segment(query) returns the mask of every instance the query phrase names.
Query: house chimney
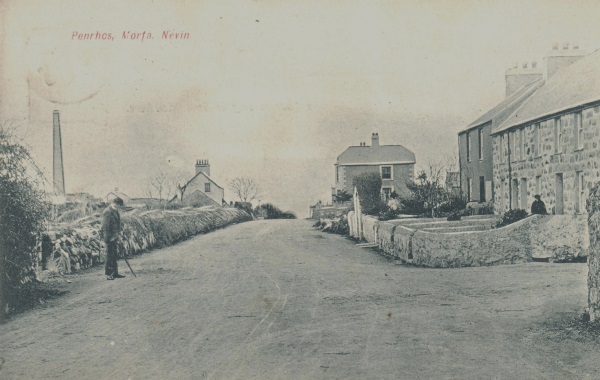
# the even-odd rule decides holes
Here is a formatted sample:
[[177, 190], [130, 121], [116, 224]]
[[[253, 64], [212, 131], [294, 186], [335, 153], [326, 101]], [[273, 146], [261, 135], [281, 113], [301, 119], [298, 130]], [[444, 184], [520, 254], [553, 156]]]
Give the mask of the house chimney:
[[379, 138], [378, 133], [373, 133], [372, 136], [372, 147], [379, 147]]
[[556, 42], [551, 51], [544, 57], [546, 69], [544, 75], [544, 79], [547, 80], [551, 78], [556, 73], [580, 59], [587, 54], [584, 51], [580, 50], [578, 44], [573, 44], [571, 49], [569, 43], [564, 43], [561, 50]]
[[208, 160], [203, 160], [201, 159], [196, 161], [195, 169], [196, 171], [196, 175], [202, 172], [208, 176], [210, 176], [210, 165]]
[[537, 66], [537, 62], [532, 62], [530, 67], [527, 61], [524, 64], [523, 62], [520, 68], [518, 64], [513, 65], [513, 67], [507, 70], [505, 75], [506, 87], [505, 93], [506, 97], [510, 96], [521, 88], [543, 78], [543, 70]]
[[60, 124], [59, 111], [54, 109], [53, 116], [53, 179], [54, 191], [56, 195], [65, 195], [64, 171], [62, 147], [61, 131]]

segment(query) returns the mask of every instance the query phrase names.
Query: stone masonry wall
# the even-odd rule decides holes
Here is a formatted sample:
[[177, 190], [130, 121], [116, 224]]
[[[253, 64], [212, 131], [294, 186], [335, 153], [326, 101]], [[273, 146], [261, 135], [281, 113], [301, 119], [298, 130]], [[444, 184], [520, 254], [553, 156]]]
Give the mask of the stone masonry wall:
[[402, 225], [408, 221], [378, 221], [372, 217], [363, 217], [365, 241], [376, 243], [385, 254], [396, 257], [406, 262], [429, 267], [456, 267], [496, 265], [530, 261], [534, 258], [547, 259], [554, 261], [565, 261], [588, 254], [589, 247], [585, 225], [587, 221], [580, 215], [574, 216], [568, 215], [550, 216], [534, 215], [505, 227], [481, 231], [459, 232], [427, 232]]
[[589, 239], [587, 215], [556, 215], [541, 217], [531, 222], [530, 236], [532, 251], [532, 257], [540, 259], [549, 259], [553, 261], [567, 261], [577, 257], [584, 257], [588, 256], [589, 248]]
[[[529, 209], [536, 193], [541, 194], [549, 213], [556, 211], [556, 174], [563, 174], [563, 196], [564, 214], [584, 213], [586, 210], [578, 210], [577, 171], [584, 177], [584, 198], [593, 184], [600, 179], [600, 170], [598, 158], [600, 154], [600, 106], [596, 105], [577, 111], [570, 111], [556, 117], [527, 125], [510, 131], [511, 144], [514, 148], [511, 153], [510, 174], [508, 168], [508, 131], [493, 136], [494, 178], [494, 190], [496, 195], [495, 212], [502, 213], [509, 210], [511, 185], [508, 180], [519, 180], [518, 203], [511, 208]], [[581, 111], [583, 130], [581, 148], [578, 147], [576, 116]], [[527, 202], [524, 206], [521, 201], [521, 179], [525, 179], [527, 188]], [[557, 135], [555, 125], [559, 119], [561, 127], [560, 140], [560, 149], [556, 150]], [[536, 133], [540, 133], [541, 151], [537, 151], [535, 141]], [[521, 129], [525, 141], [521, 144]], [[541, 127], [536, 131], [537, 123]], [[502, 152], [506, 152], [503, 160]]]
[[362, 216], [363, 230], [363, 236], [366, 241], [374, 244], [378, 244], [378, 236], [379, 222], [376, 217], [368, 216]]
[[600, 319], [600, 183], [597, 183], [591, 190], [587, 203], [589, 234], [588, 278], [588, 305], [590, 320], [593, 321]]

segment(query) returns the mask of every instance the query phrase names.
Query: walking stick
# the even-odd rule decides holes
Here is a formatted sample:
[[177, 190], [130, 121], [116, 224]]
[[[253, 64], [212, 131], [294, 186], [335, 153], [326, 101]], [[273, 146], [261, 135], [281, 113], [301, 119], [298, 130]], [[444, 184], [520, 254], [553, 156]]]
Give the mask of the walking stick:
[[123, 256], [125, 261], [129, 268], [131, 272], [134, 276], [135, 277], [137, 277], [135, 273], [129, 263], [125, 255]]
[[[127, 259], [126, 254], [127, 253], [123, 252], [123, 257], [132, 274], [135, 276], [133, 277], [137, 277], [135, 273], [129, 263]], [[122, 242], [122, 241], [121, 237], [119, 240]]]

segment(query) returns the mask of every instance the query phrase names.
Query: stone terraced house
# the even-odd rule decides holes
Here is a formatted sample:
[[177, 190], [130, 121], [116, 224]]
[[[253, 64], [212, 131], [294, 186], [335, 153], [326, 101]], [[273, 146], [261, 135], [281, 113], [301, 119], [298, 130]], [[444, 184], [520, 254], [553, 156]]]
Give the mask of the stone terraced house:
[[600, 50], [581, 58], [574, 55], [567, 57], [568, 66], [560, 69], [556, 62], [549, 60], [543, 85], [539, 86], [525, 102], [492, 131], [493, 155], [494, 207], [497, 214], [512, 209], [525, 209], [529, 211], [535, 194], [541, 195], [549, 213], [575, 215], [585, 213], [585, 203], [589, 190], [600, 178]]
[[519, 89], [513, 91], [509, 88], [515, 86], [510, 78], [515, 78], [515, 69], [510, 69], [510, 77], [507, 71], [507, 97], [496, 106], [489, 110], [465, 128], [458, 133], [460, 178], [460, 186], [463, 197], [470, 202], [487, 202], [494, 199], [494, 194], [492, 140], [492, 131], [500, 125], [538, 89], [543, 83], [541, 71], [539, 77], [533, 75], [531, 69], [525, 69], [523, 75], [526, 80], [534, 80], [527, 84], [522, 78], [518, 83], [526, 83]]

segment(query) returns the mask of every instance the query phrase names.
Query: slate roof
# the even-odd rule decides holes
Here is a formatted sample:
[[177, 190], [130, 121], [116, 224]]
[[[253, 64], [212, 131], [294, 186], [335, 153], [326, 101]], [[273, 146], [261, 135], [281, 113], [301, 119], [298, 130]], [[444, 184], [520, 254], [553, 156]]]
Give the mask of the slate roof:
[[558, 72], [553, 76], [540, 88], [519, 108], [491, 133], [498, 133], [514, 127], [552, 116], [593, 102], [600, 101], [600, 49], [584, 57]]
[[465, 128], [458, 132], [460, 134], [467, 131], [485, 124], [492, 123], [492, 131], [500, 125], [538, 89], [544, 84], [544, 80], [540, 79], [528, 85], [522, 87], [514, 93], [507, 97], [497, 105], [485, 113]]
[[199, 176], [202, 175], [218, 187], [218, 188], [223, 189], [223, 187], [219, 186], [212, 178], [202, 171], [201, 171], [196, 174], [188, 181], [181, 187], [185, 190], [186, 187]]
[[415, 156], [413, 152], [401, 145], [382, 145], [378, 146], [350, 146], [341, 154], [337, 157], [337, 165], [365, 165], [388, 164], [410, 164], [416, 162]]

